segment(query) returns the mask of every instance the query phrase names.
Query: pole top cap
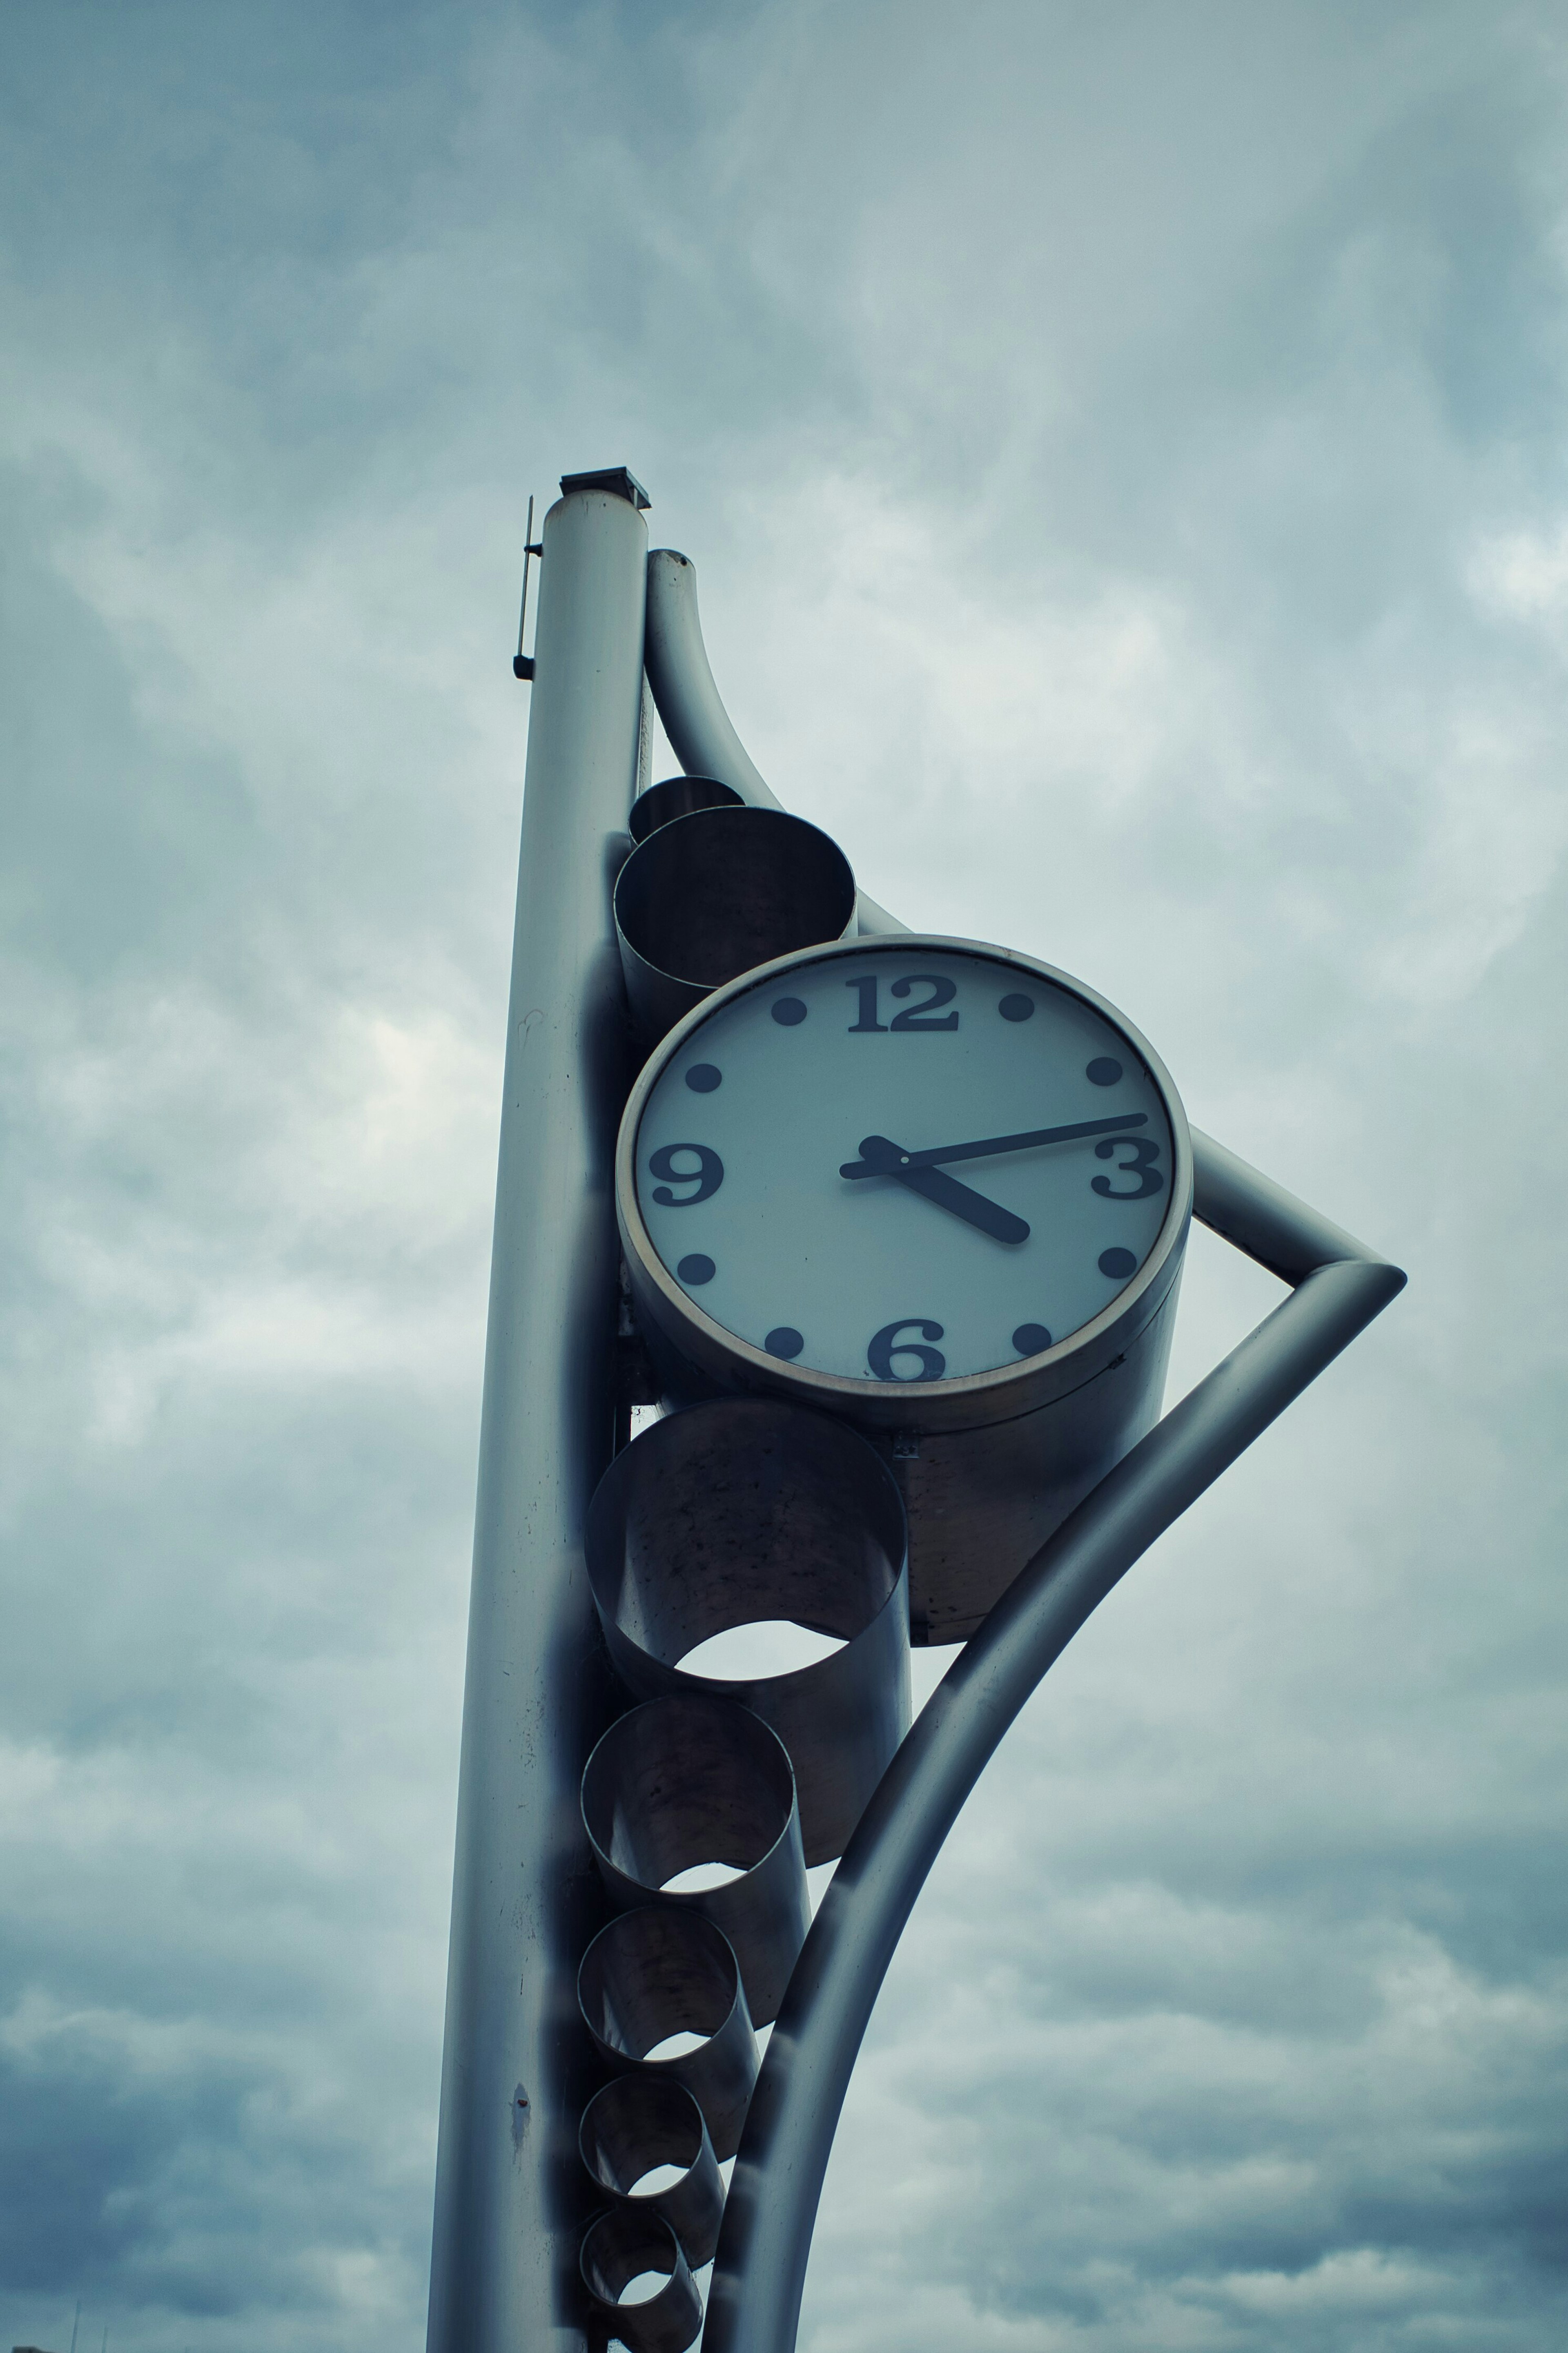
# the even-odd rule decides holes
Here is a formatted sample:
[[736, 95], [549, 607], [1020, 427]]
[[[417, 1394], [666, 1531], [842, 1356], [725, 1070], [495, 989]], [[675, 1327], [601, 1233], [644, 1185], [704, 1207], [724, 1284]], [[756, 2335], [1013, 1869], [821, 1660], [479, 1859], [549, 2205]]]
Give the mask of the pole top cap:
[[604, 491], [626, 499], [639, 512], [650, 509], [651, 501], [646, 491], [626, 468], [619, 467], [563, 475], [560, 481], [562, 495], [588, 491]]

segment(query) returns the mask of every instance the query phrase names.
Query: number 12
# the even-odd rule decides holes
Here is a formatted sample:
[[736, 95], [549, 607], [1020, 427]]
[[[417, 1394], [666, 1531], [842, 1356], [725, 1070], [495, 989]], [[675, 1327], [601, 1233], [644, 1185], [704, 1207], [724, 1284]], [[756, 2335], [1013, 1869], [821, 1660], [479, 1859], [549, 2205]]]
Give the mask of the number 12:
[[934, 1008], [950, 1004], [956, 994], [956, 983], [949, 977], [928, 974], [901, 976], [891, 983], [891, 994], [896, 997], [908, 997], [913, 987], [923, 985], [931, 992], [927, 997], [894, 1015], [889, 1024], [884, 1026], [878, 1018], [879, 978], [873, 975], [849, 980], [844, 985], [858, 994], [858, 1018], [849, 1025], [850, 1034], [952, 1031], [960, 1025], [958, 1010], [938, 1016]]

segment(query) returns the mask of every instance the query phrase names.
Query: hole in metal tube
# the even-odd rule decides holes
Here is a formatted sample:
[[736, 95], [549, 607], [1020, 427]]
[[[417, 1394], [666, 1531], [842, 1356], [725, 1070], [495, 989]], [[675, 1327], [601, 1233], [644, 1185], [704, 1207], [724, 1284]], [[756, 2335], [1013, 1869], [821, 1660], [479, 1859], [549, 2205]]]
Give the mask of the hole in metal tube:
[[689, 2168], [666, 2162], [651, 2167], [633, 2183], [626, 2194], [634, 2198], [647, 2198], [656, 2196], [678, 2185], [686, 2179]]
[[710, 2037], [681, 2029], [667, 2036], [641, 2054], [645, 2060], [655, 2063], [684, 2055], [701, 2049]]
[[845, 1637], [805, 1627], [790, 1620], [764, 1619], [728, 1628], [697, 1644], [677, 1662], [684, 1672], [723, 1681], [749, 1682], [754, 1678], [786, 1674], [814, 1664], [845, 1648]]
[[744, 1876], [744, 1867], [713, 1861], [688, 1865], [661, 1882], [659, 1892], [666, 1894], [705, 1893], [730, 1884]]
[[644, 2272], [629, 2281], [622, 2287], [616, 2299], [617, 2305], [623, 2306], [646, 2303], [668, 2287], [671, 2273], [660, 2270]]

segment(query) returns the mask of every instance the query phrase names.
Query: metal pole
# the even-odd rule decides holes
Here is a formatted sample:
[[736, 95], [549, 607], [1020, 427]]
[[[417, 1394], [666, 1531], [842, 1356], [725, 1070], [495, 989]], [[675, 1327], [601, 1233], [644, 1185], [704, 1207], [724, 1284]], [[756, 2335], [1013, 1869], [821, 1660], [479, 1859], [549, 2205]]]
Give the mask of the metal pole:
[[625, 1092], [625, 1019], [609, 898], [637, 766], [647, 532], [631, 499], [595, 488], [571, 492], [552, 508], [544, 525], [494, 1236], [460, 1775], [428, 2333], [429, 2353], [564, 2353], [582, 2345], [576, 2243], [593, 2196], [575, 2146], [591, 2053], [574, 2006], [575, 1967], [603, 1915], [576, 1803], [582, 1765], [614, 1709], [582, 1560], [583, 1514], [612, 1449], [617, 1250], [611, 1188], [616, 1128]]
[[1196, 1216], [1296, 1286], [1290, 1296], [1115, 1467], [1018, 1576], [926, 1705], [883, 1778], [845, 1853], [798, 1959], [755, 2089], [726, 2206], [710, 2295], [702, 2353], [793, 2353], [817, 2200], [850, 2073], [883, 1977], [921, 1886], [970, 1790], [1016, 1715], [1074, 1633], [1141, 1555], [1404, 1287], [1405, 1276], [1195, 1131]]

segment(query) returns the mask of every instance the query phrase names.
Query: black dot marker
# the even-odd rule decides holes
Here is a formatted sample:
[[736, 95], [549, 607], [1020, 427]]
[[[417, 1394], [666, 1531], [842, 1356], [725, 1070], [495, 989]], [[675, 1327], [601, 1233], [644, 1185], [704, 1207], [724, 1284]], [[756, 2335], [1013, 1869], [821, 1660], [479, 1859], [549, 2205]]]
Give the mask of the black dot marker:
[[771, 1008], [773, 1019], [782, 1026], [791, 1027], [797, 1026], [806, 1018], [807, 1008], [805, 1003], [797, 997], [784, 997], [773, 1002]]
[[1111, 1057], [1098, 1057], [1088, 1063], [1085, 1074], [1091, 1083], [1103, 1088], [1116, 1084], [1123, 1076], [1123, 1066]]
[[766, 1352], [784, 1359], [792, 1360], [799, 1356], [805, 1345], [803, 1334], [792, 1327], [779, 1326], [773, 1329], [766, 1335], [763, 1345]]
[[1004, 997], [999, 1002], [998, 1009], [1002, 1018], [1014, 1023], [1022, 1022], [1031, 1018], [1035, 1008], [1034, 1000], [1021, 993], [1014, 993]]
[[703, 1253], [692, 1253], [682, 1258], [678, 1263], [677, 1275], [683, 1283], [694, 1286], [704, 1284], [712, 1279], [716, 1271], [715, 1263], [711, 1258]]
[[1100, 1271], [1106, 1276], [1112, 1279], [1125, 1279], [1136, 1270], [1137, 1261], [1132, 1252], [1123, 1248], [1111, 1248], [1102, 1252], [1098, 1261]]
[[700, 1093], [707, 1093], [714, 1091], [721, 1084], [721, 1073], [717, 1067], [707, 1063], [700, 1063], [690, 1068], [686, 1074], [686, 1083], [689, 1089]]
[[1051, 1333], [1039, 1324], [1026, 1323], [1017, 1327], [1012, 1335], [1014, 1347], [1020, 1356], [1028, 1356], [1045, 1351], [1053, 1345]]

